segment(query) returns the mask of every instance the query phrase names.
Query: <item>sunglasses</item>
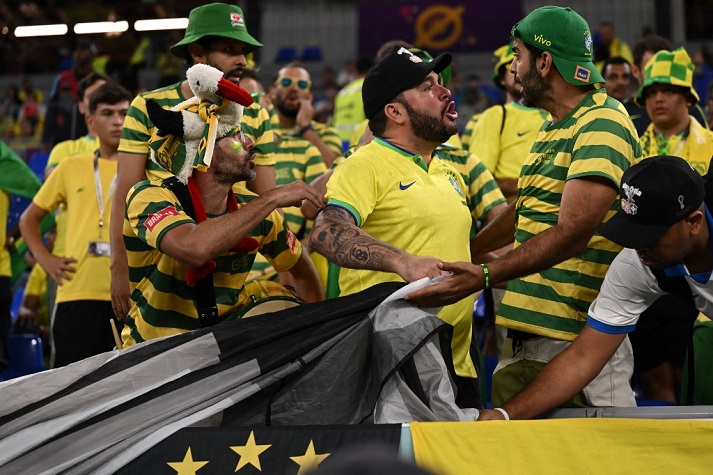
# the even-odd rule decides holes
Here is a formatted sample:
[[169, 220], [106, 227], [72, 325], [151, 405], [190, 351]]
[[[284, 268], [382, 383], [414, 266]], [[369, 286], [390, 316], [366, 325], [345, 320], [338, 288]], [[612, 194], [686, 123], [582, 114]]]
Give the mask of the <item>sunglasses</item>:
[[275, 84], [283, 87], [288, 88], [296, 84], [297, 88], [301, 90], [308, 90], [311, 86], [311, 80], [298, 79], [294, 78], [284, 77], [276, 79]]

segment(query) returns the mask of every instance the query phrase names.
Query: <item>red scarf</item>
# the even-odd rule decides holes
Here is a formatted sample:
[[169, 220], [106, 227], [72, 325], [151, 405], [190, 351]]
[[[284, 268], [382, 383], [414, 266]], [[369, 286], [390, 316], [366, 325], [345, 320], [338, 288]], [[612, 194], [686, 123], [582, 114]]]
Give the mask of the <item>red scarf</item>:
[[[193, 177], [189, 177], [187, 184], [194, 210], [196, 223], [202, 223], [208, 219], [204, 204], [198, 187]], [[216, 262], [212, 260], [197, 268], [189, 268], [185, 274], [187, 285], [191, 287], [195, 286], [196, 282], [202, 279], [212, 272], [216, 267]], [[248, 253], [258, 248], [259, 243], [254, 237], [246, 236], [229, 250], [238, 253]], [[231, 188], [228, 194], [228, 212], [233, 212], [238, 210], [239, 206], [236, 198]]]

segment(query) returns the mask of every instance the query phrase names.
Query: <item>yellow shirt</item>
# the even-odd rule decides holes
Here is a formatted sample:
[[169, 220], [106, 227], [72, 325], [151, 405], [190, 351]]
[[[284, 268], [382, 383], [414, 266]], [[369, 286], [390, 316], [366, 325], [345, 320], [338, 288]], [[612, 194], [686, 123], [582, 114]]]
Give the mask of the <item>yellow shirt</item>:
[[6, 246], [7, 231], [6, 226], [9, 212], [10, 198], [4, 191], [0, 191], [0, 227], [3, 229], [0, 229], [0, 277], [11, 277], [11, 260], [9, 252]]
[[[382, 139], [376, 137], [373, 142], [358, 149], [351, 157], [336, 168], [327, 185], [329, 204], [347, 209], [354, 217], [358, 226], [373, 237], [415, 255], [437, 257], [447, 262], [470, 261], [469, 237], [471, 226], [471, 218], [465, 195], [465, 185], [460, 174], [446, 162], [434, 155], [428, 167], [420, 156], [412, 155]], [[475, 370], [469, 354], [472, 330], [473, 297], [445, 307], [438, 316], [454, 327], [452, 345], [454, 366], [458, 375], [475, 378]], [[396, 274], [368, 270], [341, 268], [339, 280], [341, 294], [350, 294], [363, 290], [381, 282], [403, 280]]]
[[75, 266], [77, 270], [71, 281], [66, 281], [58, 287], [56, 299], [57, 303], [82, 300], [110, 300], [110, 291], [109, 284], [111, 276], [109, 268], [110, 257], [90, 255], [88, 251], [89, 243], [93, 241], [109, 243], [109, 231], [108, 227], [112, 197], [110, 193], [111, 184], [116, 174], [117, 164], [115, 160], [98, 159], [98, 169], [101, 183], [104, 206], [103, 215], [103, 228], [99, 227], [99, 208], [95, 180], [93, 154], [64, 158], [42, 186], [34, 198], [33, 203], [45, 211], [51, 212], [63, 202], [67, 207], [67, 223], [65, 256], [77, 259]]

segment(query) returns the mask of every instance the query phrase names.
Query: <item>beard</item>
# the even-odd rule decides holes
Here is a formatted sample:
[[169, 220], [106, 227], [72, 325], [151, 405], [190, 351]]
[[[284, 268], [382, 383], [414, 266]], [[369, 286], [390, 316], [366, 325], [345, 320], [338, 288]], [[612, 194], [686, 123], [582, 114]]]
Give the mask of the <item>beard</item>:
[[256, 171], [251, 167], [250, 162], [254, 155], [254, 151], [247, 152], [245, 151], [229, 153], [215, 146], [213, 161], [211, 166], [215, 168], [214, 175], [214, 179], [218, 184], [231, 186], [235, 183], [242, 181], [250, 181], [256, 178]]
[[521, 98], [523, 105], [529, 107], [538, 107], [543, 101], [547, 92], [547, 88], [545, 82], [537, 73], [533, 67], [531, 69], [521, 76], [520, 76], [519, 81], [522, 86]]
[[297, 115], [299, 111], [299, 108], [294, 108], [287, 105], [284, 97], [276, 94], [273, 100], [273, 104], [276, 110], [282, 115], [288, 118], [292, 119], [296, 119]]
[[445, 122], [445, 114], [448, 107], [448, 104], [442, 109], [440, 118], [434, 117], [417, 111], [404, 101], [402, 102], [410, 120], [413, 133], [418, 137], [426, 141], [432, 142], [436, 142], [440, 144], [445, 142], [458, 131], [457, 124]]

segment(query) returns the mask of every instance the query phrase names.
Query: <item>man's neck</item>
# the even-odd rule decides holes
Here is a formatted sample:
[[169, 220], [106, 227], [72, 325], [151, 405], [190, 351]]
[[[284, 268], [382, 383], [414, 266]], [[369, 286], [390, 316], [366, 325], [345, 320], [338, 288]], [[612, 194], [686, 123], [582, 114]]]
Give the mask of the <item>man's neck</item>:
[[100, 143], [99, 152], [101, 158], [109, 160], [116, 160], [118, 156], [118, 148], [107, 145]]
[[394, 137], [383, 137], [388, 141], [410, 153], [420, 155], [428, 167], [430, 164], [431, 158], [435, 150], [440, 144], [426, 141], [417, 137], [392, 136]]
[[280, 128], [284, 129], [293, 128], [295, 127], [296, 123], [296, 118], [291, 118], [287, 116], [286, 116], [278, 111], [279, 112], [277, 112], [280, 125]]
[[682, 116], [680, 120], [672, 124], [668, 125], [661, 126], [654, 123], [653, 127], [655, 132], [662, 135], [667, 140], [671, 137], [687, 129], [688, 129], [690, 120], [687, 111], [685, 117]]
[[216, 183], [212, 176], [209, 168], [209, 172], [194, 172], [193, 176], [199, 189], [207, 215], [219, 215], [224, 214], [227, 210], [227, 199], [231, 186], [222, 184]]
[[690, 273], [694, 274], [713, 271], [713, 252], [709, 227], [706, 217], [700, 237], [691, 253], [683, 259], [683, 262]]
[[571, 113], [594, 88], [587, 88], [571, 85], [562, 78], [558, 85], [549, 90], [549, 94], [544, 98], [543, 103], [540, 107], [550, 113], [552, 117], [552, 122], [555, 123], [561, 120]]

